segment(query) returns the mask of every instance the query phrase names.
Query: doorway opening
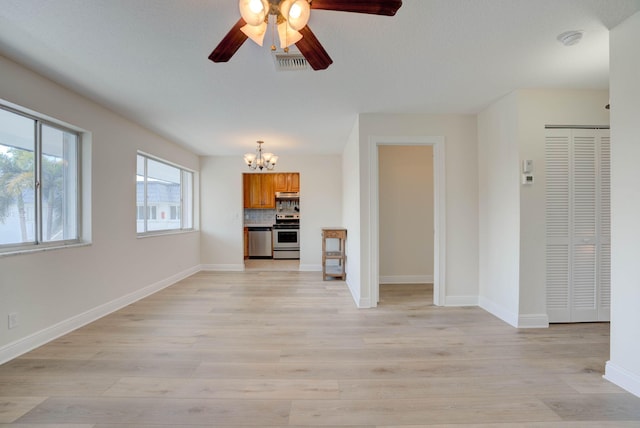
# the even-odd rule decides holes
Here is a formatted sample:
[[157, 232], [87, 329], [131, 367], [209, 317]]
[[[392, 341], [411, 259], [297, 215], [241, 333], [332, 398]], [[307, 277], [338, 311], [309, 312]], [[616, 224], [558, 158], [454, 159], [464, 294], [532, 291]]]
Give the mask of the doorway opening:
[[433, 239], [433, 248], [424, 255], [425, 263], [433, 263], [433, 273], [432, 277], [433, 287], [433, 304], [441, 306], [445, 304], [445, 208], [444, 137], [437, 136], [433, 137], [371, 137], [370, 142], [370, 207], [371, 219], [369, 232], [371, 237], [370, 266], [370, 274], [369, 283], [372, 300], [372, 306], [376, 306], [380, 299], [380, 284], [381, 280], [380, 249], [381, 240], [380, 227], [381, 206], [380, 191], [380, 146], [430, 146], [433, 154], [433, 163], [432, 221], [422, 226], [425, 233], [432, 233]]

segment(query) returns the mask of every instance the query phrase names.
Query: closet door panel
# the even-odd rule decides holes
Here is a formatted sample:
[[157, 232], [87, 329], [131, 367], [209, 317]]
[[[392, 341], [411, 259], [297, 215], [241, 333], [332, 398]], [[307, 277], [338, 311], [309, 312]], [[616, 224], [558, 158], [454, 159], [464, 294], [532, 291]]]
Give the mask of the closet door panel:
[[547, 311], [550, 321], [557, 322], [570, 322], [571, 316], [569, 287], [570, 279], [570, 241], [569, 236], [570, 222], [570, 142], [571, 134], [569, 129], [557, 129], [552, 135], [548, 135], [545, 142], [546, 162], [546, 288]]
[[572, 308], [571, 321], [577, 322], [597, 320], [597, 285], [596, 266], [597, 262], [596, 249], [597, 212], [596, 163], [596, 138], [593, 130], [573, 130], [572, 135], [572, 198], [571, 202], [572, 210], [573, 229], [569, 231], [573, 245], [571, 265], [572, 277]]
[[586, 129], [548, 129], [545, 141], [546, 183], [546, 280], [547, 310], [550, 322], [578, 322], [605, 321], [609, 319], [610, 308], [610, 199], [609, 184], [610, 170], [608, 130]]

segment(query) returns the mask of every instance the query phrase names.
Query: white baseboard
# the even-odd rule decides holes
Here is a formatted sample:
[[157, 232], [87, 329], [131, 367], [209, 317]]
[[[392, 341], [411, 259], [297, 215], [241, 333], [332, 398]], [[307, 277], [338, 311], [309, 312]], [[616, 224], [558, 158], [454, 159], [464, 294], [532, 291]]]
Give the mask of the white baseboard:
[[478, 306], [478, 296], [445, 296], [445, 302], [444, 306], [454, 307], [467, 306]]
[[547, 314], [526, 314], [524, 315], [519, 315], [517, 328], [549, 328], [549, 320]]
[[181, 280], [190, 276], [199, 271], [200, 267], [196, 266], [150, 285], [131, 293], [72, 317], [25, 337], [4, 346], [0, 348], [0, 364], [4, 363], [77, 329], [105, 316], [141, 299], [157, 292], [176, 283]]
[[605, 373], [604, 378], [631, 393], [639, 397], [640, 397], [640, 376], [614, 364], [610, 361], [607, 361], [605, 368]]
[[367, 309], [372, 308], [371, 299], [369, 298], [359, 298], [357, 302], [356, 303], [358, 308], [361, 309]]
[[513, 326], [517, 328], [518, 324], [518, 315], [510, 312], [494, 302], [481, 296], [479, 298], [479, 306], [483, 309], [500, 319]]
[[200, 266], [200, 270], [205, 271], [244, 271], [244, 264], [204, 264]]
[[[355, 288], [351, 282], [349, 280], [350, 277], [347, 275], [346, 281], [345, 281], [348, 288], [352, 297], [357, 308], [369, 308], [370, 306], [362, 306], [363, 303], [360, 297], [359, 289]], [[370, 304], [370, 300], [368, 303]]]
[[418, 284], [433, 283], [433, 275], [400, 275], [382, 276], [382, 274], [379, 278], [379, 284]]
[[322, 272], [322, 265], [318, 264], [300, 264], [299, 267], [299, 271], [310, 272]]

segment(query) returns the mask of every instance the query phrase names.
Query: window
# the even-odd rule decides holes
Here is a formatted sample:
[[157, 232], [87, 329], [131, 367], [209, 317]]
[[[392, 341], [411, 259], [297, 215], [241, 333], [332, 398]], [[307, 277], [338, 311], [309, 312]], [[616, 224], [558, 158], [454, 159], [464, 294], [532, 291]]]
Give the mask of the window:
[[193, 172], [147, 155], [139, 153], [137, 157], [137, 179], [136, 183], [137, 207], [137, 234], [150, 234], [167, 231], [188, 230], [193, 229]]
[[0, 252], [7, 252], [44, 246], [53, 246], [79, 242], [80, 238], [79, 168], [81, 138], [79, 133], [36, 117], [18, 112], [0, 105]]
[[170, 209], [170, 219], [175, 220], [177, 219], [178, 221], [180, 218], [180, 207], [178, 206], [171, 206]]

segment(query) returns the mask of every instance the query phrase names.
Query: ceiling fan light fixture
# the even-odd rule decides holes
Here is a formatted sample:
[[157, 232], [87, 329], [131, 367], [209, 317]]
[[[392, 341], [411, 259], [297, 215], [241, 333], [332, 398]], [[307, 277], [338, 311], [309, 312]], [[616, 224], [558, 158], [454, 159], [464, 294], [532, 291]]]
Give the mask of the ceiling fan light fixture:
[[239, 0], [239, 9], [242, 17], [249, 26], [258, 26], [265, 21], [270, 9], [269, 2], [266, 0]]
[[284, 0], [280, 6], [280, 12], [294, 30], [298, 31], [306, 26], [309, 20], [311, 7], [308, 0]]
[[260, 46], [263, 46], [263, 41], [266, 33], [267, 27], [267, 23], [262, 21], [262, 24], [256, 26], [252, 26], [248, 24], [240, 28], [243, 33], [253, 41]]
[[290, 27], [287, 22], [283, 22], [277, 25], [278, 34], [281, 48], [284, 49], [296, 43], [301, 40], [303, 36], [297, 31]]

